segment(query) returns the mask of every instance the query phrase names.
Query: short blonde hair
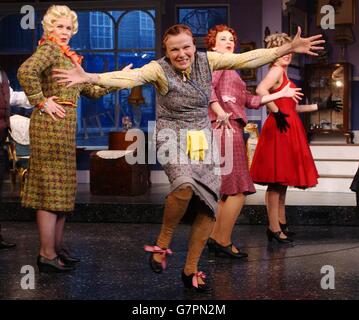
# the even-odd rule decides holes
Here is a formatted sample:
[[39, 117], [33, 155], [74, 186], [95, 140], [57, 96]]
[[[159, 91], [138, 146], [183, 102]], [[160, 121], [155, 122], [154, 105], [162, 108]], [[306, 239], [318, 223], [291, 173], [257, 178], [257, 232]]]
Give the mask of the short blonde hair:
[[284, 33], [275, 33], [270, 35], [265, 38], [266, 48], [270, 48], [279, 47], [286, 43], [288, 43], [292, 41], [292, 39], [288, 34]]
[[63, 17], [72, 19], [73, 30], [72, 31], [72, 35], [76, 34], [78, 31], [78, 20], [76, 12], [72, 11], [69, 7], [62, 5], [51, 5], [53, 6], [49, 7], [46, 13], [43, 18], [42, 23], [43, 28], [46, 35], [50, 34], [53, 30], [54, 26], [54, 24], [58, 19]]

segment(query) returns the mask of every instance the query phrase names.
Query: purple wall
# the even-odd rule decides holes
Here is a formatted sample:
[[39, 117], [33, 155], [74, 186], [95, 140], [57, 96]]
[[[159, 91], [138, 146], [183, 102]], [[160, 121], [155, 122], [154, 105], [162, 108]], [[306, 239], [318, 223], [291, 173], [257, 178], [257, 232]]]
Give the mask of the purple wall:
[[235, 29], [239, 37], [241, 42], [256, 42], [257, 48], [262, 46], [262, 0], [253, 0], [249, 1], [245, 0], [231, 0], [230, 3], [230, 23], [231, 27]]

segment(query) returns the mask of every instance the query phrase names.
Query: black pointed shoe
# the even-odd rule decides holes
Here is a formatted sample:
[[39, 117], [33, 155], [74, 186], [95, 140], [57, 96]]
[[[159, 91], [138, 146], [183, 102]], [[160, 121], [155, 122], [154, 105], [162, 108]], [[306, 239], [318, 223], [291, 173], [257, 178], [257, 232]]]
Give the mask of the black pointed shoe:
[[227, 257], [235, 259], [245, 258], [248, 257], [248, 254], [244, 252], [240, 251], [241, 250], [237, 248], [238, 252], [237, 253], [232, 250], [233, 243], [231, 243], [227, 246], [223, 246], [221, 245], [213, 239], [211, 237], [207, 242], [207, 243], [209, 251], [209, 256], [211, 259], [214, 255], [217, 257]]
[[232, 250], [233, 243], [231, 243], [227, 246], [223, 246], [217, 243], [216, 244], [216, 256], [225, 256], [236, 259], [244, 258], [248, 257], [248, 254], [244, 252], [240, 251], [237, 247], [238, 252], [237, 253]]
[[267, 228], [267, 232], [266, 230], [268, 241], [270, 242], [274, 239], [279, 243], [287, 243], [285, 244], [292, 243], [294, 241], [293, 239], [288, 237], [284, 239], [282, 238], [280, 238], [280, 234], [283, 232], [281, 231], [274, 232]]
[[198, 282], [198, 278], [205, 279], [206, 275], [202, 272], [193, 273], [188, 276], [182, 270], [182, 274], [181, 277], [184, 285], [186, 289], [200, 293], [207, 294], [209, 294], [213, 292], [213, 290], [209, 285], [205, 283], [203, 284], [199, 284]]
[[289, 230], [288, 226], [289, 225], [285, 224], [280, 223], [280, 227], [282, 232], [288, 237], [292, 237], [296, 235], [296, 233]]
[[37, 259], [37, 264], [40, 273], [44, 272], [45, 273], [58, 273], [67, 272], [75, 270], [76, 269], [72, 266], [67, 265], [65, 264], [63, 265], [59, 262], [61, 261], [59, 256], [56, 256], [56, 257], [52, 259], [48, 259], [40, 255], [39, 255]]
[[[163, 270], [165, 270], [167, 266], [167, 262], [166, 255], [174, 253], [169, 249], [165, 249], [161, 248], [158, 246], [149, 246], [147, 245], [143, 247], [146, 252], [150, 252], [152, 253], [149, 258], [149, 264], [152, 271], [159, 274], [163, 272]], [[163, 255], [162, 261], [158, 262], [154, 260], [153, 255], [155, 253], [157, 253]]]
[[66, 249], [63, 248], [57, 252], [58, 255], [63, 262], [67, 265], [73, 266], [74, 265], [80, 262], [80, 259], [71, 255]]

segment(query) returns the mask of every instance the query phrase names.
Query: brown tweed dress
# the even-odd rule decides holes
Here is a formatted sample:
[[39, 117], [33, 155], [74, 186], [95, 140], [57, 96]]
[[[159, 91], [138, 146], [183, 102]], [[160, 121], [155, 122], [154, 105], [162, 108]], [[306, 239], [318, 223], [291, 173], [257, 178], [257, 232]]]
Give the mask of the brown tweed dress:
[[[71, 212], [74, 208], [77, 182], [76, 181], [76, 135], [77, 113], [76, 108], [63, 105], [66, 111], [65, 118], [55, 121], [47, 114], [35, 109], [32, 114], [30, 124], [30, 152], [29, 173], [25, 183], [22, 205], [26, 207], [54, 212]], [[39, 46], [34, 54], [22, 64], [18, 71], [18, 79], [28, 97], [31, 104], [36, 105], [43, 101], [46, 97], [57, 96], [59, 101], [68, 101], [76, 105], [77, 100], [81, 94], [91, 98], [98, 98], [108, 93], [113, 88], [106, 88], [94, 85], [80, 85], [69, 88], [57, 83], [51, 76], [52, 68], [62, 68], [67, 69], [74, 68], [71, 60], [64, 54], [56, 43], [48, 40], [44, 44]]]

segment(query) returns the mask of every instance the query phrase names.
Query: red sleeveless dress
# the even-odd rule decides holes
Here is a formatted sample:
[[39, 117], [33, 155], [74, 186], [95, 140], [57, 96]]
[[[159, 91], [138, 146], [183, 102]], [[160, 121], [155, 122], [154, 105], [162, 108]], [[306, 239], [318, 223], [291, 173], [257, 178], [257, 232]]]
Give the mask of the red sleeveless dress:
[[[256, 149], [250, 171], [251, 176], [254, 182], [258, 184], [263, 184], [276, 183], [287, 186], [292, 186], [304, 189], [310, 187], [317, 185], [319, 176], [310, 150], [302, 122], [296, 111], [296, 102], [291, 98], [284, 97], [274, 101], [279, 110], [284, 113], [290, 115], [286, 119], [291, 127], [285, 132], [281, 133], [277, 127], [275, 119], [272, 113], [270, 113], [262, 129]], [[283, 82], [280, 87], [272, 92], [280, 91], [289, 81], [284, 71], [283, 76]], [[296, 88], [295, 84], [291, 82], [291, 87]]]

